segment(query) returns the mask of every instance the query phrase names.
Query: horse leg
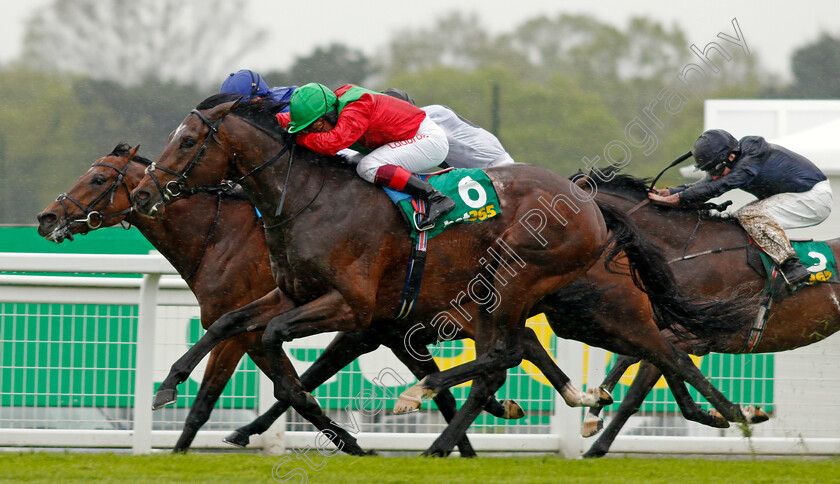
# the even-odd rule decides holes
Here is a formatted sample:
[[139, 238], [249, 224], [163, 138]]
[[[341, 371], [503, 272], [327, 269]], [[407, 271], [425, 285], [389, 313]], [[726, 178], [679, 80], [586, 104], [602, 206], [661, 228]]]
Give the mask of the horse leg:
[[[265, 358], [258, 356], [255, 361], [262, 368], [268, 369], [270, 367], [272, 372], [279, 367], [283, 369], [282, 379], [278, 379], [275, 375], [271, 375], [275, 382], [280, 381], [291, 385], [291, 388], [284, 388], [284, 395], [289, 395], [288, 399], [279, 401], [287, 407], [291, 405], [300, 415], [311, 423], [336, 446], [337, 450], [352, 455], [370, 455], [375, 452], [366, 452], [357, 444], [357, 440], [342, 427], [327, 417], [314, 399], [300, 398], [295, 395], [311, 395], [305, 392], [294, 368], [286, 353], [282, 351], [280, 358], [266, 356]], [[316, 440], [316, 445], [320, 445], [320, 436]], [[311, 405], [314, 400], [316, 405]]]
[[[518, 340], [520, 333], [517, 328], [512, 330], [508, 327], [500, 327], [496, 325], [504, 320], [502, 314], [494, 318], [481, 313], [476, 332], [476, 351], [481, 355], [475, 361], [487, 356], [489, 361], [484, 372], [474, 380], [469, 396], [462, 407], [447, 427], [429, 448], [422, 455], [427, 456], [445, 456], [449, 454], [457, 442], [466, 432], [488, 400], [505, 382], [507, 369], [520, 363], [522, 350]], [[524, 327], [525, 313], [519, 322]], [[428, 379], [436, 375], [431, 375]]]
[[[312, 391], [347, 365], [362, 355], [376, 349], [382, 343], [378, 339], [381, 333], [372, 329], [355, 332], [339, 333], [316, 360], [300, 377], [302, 388], [306, 391]], [[225, 438], [225, 442], [235, 446], [244, 447], [249, 443], [250, 436], [264, 433], [290, 406], [287, 401], [278, 401], [265, 413], [250, 423], [237, 429]]]
[[183, 382], [206, 354], [210, 352], [219, 342], [230, 337], [246, 332], [261, 330], [276, 316], [288, 310], [294, 305], [278, 288], [261, 298], [241, 308], [228, 313], [212, 324], [204, 335], [180, 358], [173, 364], [168, 375], [157, 390], [153, 404], [155, 410], [175, 402], [177, 398], [177, 385]]
[[[332, 331], [358, 331], [367, 328], [370, 324], [370, 316], [372, 312], [369, 307], [351, 307], [342, 293], [337, 290], [333, 290], [305, 304], [296, 307], [274, 318], [268, 325], [263, 335], [263, 343], [267, 349], [274, 348], [283, 343], [294, 339]], [[365, 313], [366, 317], [358, 316]]]
[[245, 351], [242, 344], [226, 340], [212, 350], [199, 391], [187, 417], [181, 434], [173, 449], [173, 453], [184, 453], [188, 450], [198, 431], [208, 420], [215, 404], [235, 370]]
[[746, 423], [760, 423], [769, 419], [768, 415], [760, 409], [752, 407], [742, 409], [741, 406], [730, 401], [710, 382], [694, 364], [687, 353], [677, 349], [677, 357], [685, 380], [693, 386], [702, 394], [718, 413], [722, 417], [731, 422]]
[[[484, 353], [477, 356], [475, 360], [461, 364], [453, 368], [432, 374], [425, 377], [417, 383], [403, 392], [394, 407], [393, 412], [398, 415], [415, 411], [421, 406], [422, 398], [432, 398], [445, 388], [449, 388], [464, 382], [478, 378], [491, 372], [498, 371], [515, 366], [521, 361], [521, 354], [517, 353], [509, 358], [501, 357]], [[487, 404], [483, 401], [482, 405]]]
[[[601, 388], [604, 388], [611, 393], [627, 369], [634, 364], [639, 362], [640, 358], [624, 355], [618, 355], [615, 363], [607, 375], [602, 383]], [[581, 433], [582, 437], [590, 437], [598, 433], [603, 427], [603, 420], [599, 416], [603, 407], [590, 407], [584, 418]], [[637, 375], [636, 379], [640, 378]]]
[[589, 406], [595, 406], [599, 407], [611, 404], [613, 400], [611, 395], [604, 388], [600, 387], [590, 389], [585, 393], [573, 385], [567, 375], [558, 367], [545, 350], [532, 329], [525, 327], [520, 330], [521, 337], [520, 341], [525, 357], [539, 368], [561, 395], [568, 406], [572, 407]]
[[637, 412], [647, 395], [652, 389], [662, 374], [660, 370], [646, 361], [642, 361], [637, 374], [629, 388], [617, 411], [612, 417], [605, 430], [587, 452], [583, 454], [584, 458], [602, 457], [607, 453], [611, 445], [624, 425], [631, 416]]
[[[439, 368], [432, 358], [426, 347], [422, 346], [413, 345], [414, 354], [410, 354], [401, 346], [396, 346], [391, 349], [394, 354], [402, 363], [406, 365], [416, 378], [421, 379], [430, 374], [440, 371]], [[444, 389], [434, 397], [434, 400], [447, 423], [451, 422], [457, 411], [457, 405], [454, 397], [448, 389]], [[476, 453], [465, 433], [457, 443], [461, 457], [475, 457]], [[428, 357], [428, 360], [422, 360], [415, 357], [415, 355], [422, 358]]]

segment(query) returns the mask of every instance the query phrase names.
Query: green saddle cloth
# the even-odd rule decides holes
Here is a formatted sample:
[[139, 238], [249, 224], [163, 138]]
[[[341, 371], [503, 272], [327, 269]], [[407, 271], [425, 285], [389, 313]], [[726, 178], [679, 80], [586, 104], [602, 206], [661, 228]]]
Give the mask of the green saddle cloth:
[[[822, 282], [840, 283], [840, 279], [837, 274], [837, 265], [834, 255], [826, 242], [818, 241], [790, 241], [801, 262], [811, 273], [809, 285], [816, 284]], [[768, 284], [771, 280], [772, 274], [772, 270], [774, 263], [770, 257], [762, 251], [760, 253], [763, 266], [767, 275]]]
[[[428, 239], [440, 234], [448, 227], [456, 223], [470, 223], [483, 221], [492, 218], [501, 213], [497, 194], [490, 178], [481, 169], [451, 169], [428, 175], [421, 175], [422, 178], [444, 194], [452, 198], [456, 205], [454, 209], [437, 221], [434, 227], [425, 231]], [[396, 202], [398, 206], [408, 218], [411, 231], [412, 239], [417, 240], [421, 232], [417, 229], [418, 217], [413, 200], [409, 197]]]

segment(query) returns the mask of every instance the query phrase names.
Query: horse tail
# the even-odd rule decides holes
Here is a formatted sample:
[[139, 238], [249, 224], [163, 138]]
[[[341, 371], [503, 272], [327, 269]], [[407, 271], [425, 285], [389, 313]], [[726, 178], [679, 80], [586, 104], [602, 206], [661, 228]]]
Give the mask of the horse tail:
[[657, 325], [662, 329], [668, 329], [684, 337], [687, 331], [698, 337], [707, 338], [733, 333], [741, 329], [746, 321], [752, 320], [755, 306], [753, 300], [737, 293], [726, 299], [706, 300], [683, 295], [670, 267], [661, 251], [645, 237], [626, 214], [602, 201], [596, 201], [611, 232], [610, 247], [606, 255], [605, 266], [609, 272], [619, 273], [610, 267], [617, 265], [613, 260], [623, 252], [627, 257], [630, 274], [635, 285], [641, 289], [649, 298]]

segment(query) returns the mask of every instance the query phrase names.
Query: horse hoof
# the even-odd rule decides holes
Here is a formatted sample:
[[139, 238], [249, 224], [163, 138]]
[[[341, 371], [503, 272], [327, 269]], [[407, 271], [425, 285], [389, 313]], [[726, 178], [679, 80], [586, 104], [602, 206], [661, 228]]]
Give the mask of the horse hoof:
[[613, 398], [610, 392], [603, 387], [599, 387], [593, 390], [598, 398], [598, 402], [597, 407], [602, 407], [610, 405], [614, 402]]
[[596, 458], [600, 458], [606, 455], [606, 451], [596, 450], [590, 449], [590, 450], [583, 454], [581, 458], [587, 459]]
[[706, 424], [715, 428], [728, 428], [730, 427], [729, 423], [725, 417], [719, 412], [715, 409], [711, 409], [708, 414], [713, 420]]
[[450, 452], [437, 448], [433, 447], [423, 452], [422, 457], [437, 457], [441, 458], [446, 457], [450, 454]]
[[604, 426], [604, 422], [602, 418], [593, 415], [587, 412], [582, 425], [581, 434], [584, 438], [590, 437], [595, 435], [602, 430]]
[[518, 403], [513, 400], [506, 399], [502, 403], [505, 410], [502, 418], [510, 420], [520, 419], [525, 416], [525, 411]]
[[398, 400], [393, 409], [393, 415], [402, 415], [417, 412], [419, 411], [422, 403], [422, 401], [413, 397], [409, 396], [401, 395]]
[[237, 430], [235, 430], [230, 434], [222, 439], [222, 443], [223, 442], [232, 446], [240, 448], [245, 448], [249, 443], [249, 436]]
[[745, 417], [747, 422], [754, 424], [761, 423], [766, 421], [770, 418], [768, 414], [758, 407], [750, 407], [752, 406], [743, 408], [743, 413]]
[[400, 396], [393, 410], [393, 414], [400, 415], [418, 411], [421, 407], [423, 398], [432, 398], [437, 394], [434, 391], [423, 387], [424, 379], [404, 391]]
[[175, 403], [177, 399], [177, 389], [158, 389], [155, 396], [152, 406], [152, 410], [157, 410], [168, 405]]

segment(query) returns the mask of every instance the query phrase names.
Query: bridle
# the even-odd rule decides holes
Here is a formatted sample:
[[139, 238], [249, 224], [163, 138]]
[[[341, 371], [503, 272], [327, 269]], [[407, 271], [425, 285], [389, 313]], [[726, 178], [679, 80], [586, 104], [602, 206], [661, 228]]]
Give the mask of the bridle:
[[[202, 113], [196, 109], [193, 109], [190, 114], [195, 114], [209, 129], [201, 146], [185, 170], [180, 173], [157, 165], [154, 161], [147, 167], [145, 172], [152, 180], [155, 184], [163, 198], [168, 201], [176, 197], [184, 195], [188, 196], [203, 191], [210, 191], [211, 188], [205, 187], [190, 187], [188, 183], [187, 178], [191, 172], [198, 164], [205, 152], [211, 140], [215, 141], [219, 148], [229, 155], [236, 159], [237, 154], [229, 151], [220, 143], [216, 137], [219, 127], [224, 119], [224, 115], [214, 122], [212, 122]], [[171, 180], [163, 186], [154, 174], [155, 169], [176, 177], [176, 180]], [[213, 187], [212, 189], [216, 189], [219, 187]]]
[[[103, 204], [100, 208], [105, 208], [113, 202], [116, 191], [121, 185], [125, 190], [130, 199], [131, 192], [125, 180], [128, 164], [121, 168], [105, 162], [97, 161], [91, 165], [91, 167], [102, 166], [110, 168], [116, 171], [118, 175], [107, 189], [86, 206], [84, 206], [79, 202], [65, 193], [60, 194], [56, 200], [62, 207], [66, 218], [68, 214], [66, 202], [68, 201], [80, 209], [84, 215], [84, 218], [80, 219], [71, 220], [65, 223], [66, 228], [75, 223], [84, 223], [91, 231], [100, 228], [104, 222], [111, 219], [121, 217], [129, 214], [134, 209], [131, 207], [103, 217], [99, 210], [93, 209], [107, 198], [107, 203]], [[129, 162], [134, 162], [148, 165], [146, 162], [132, 158]]]
[[[190, 114], [195, 114], [209, 129], [199, 150], [185, 169], [181, 173], [167, 168], [159, 166], [154, 162], [147, 167], [146, 172], [158, 188], [160, 194], [167, 201], [179, 196], [188, 196], [201, 192], [211, 192], [219, 190], [220, 188], [227, 189], [239, 183], [243, 180], [261, 171], [281, 158], [290, 148], [290, 143], [285, 143], [282, 149], [271, 158], [235, 180], [226, 182], [221, 185], [209, 187], [190, 187], [187, 179], [192, 170], [196, 167], [206, 151], [210, 140], [215, 141], [219, 148], [236, 162], [238, 154], [224, 147], [216, 137], [220, 126], [229, 111], [225, 112], [218, 120], [212, 122], [202, 113], [198, 109], [193, 109]], [[176, 177], [163, 186], [154, 174], [155, 169]], [[289, 156], [289, 168], [291, 168], [292, 156]]]
[[[220, 185], [209, 187], [190, 187], [187, 180], [188, 176], [203, 156], [211, 139], [235, 161], [238, 154], [225, 148], [216, 137], [219, 128], [225, 117], [230, 111], [226, 111], [217, 121], [211, 122], [206, 116], [196, 109], [192, 109], [191, 113], [196, 115], [209, 129], [203, 143], [194, 157], [185, 170], [180, 173], [160, 166], [153, 162], [147, 167], [146, 172], [154, 182], [164, 200], [168, 201], [175, 197], [184, 195], [188, 196], [200, 192], [225, 191], [240, 183], [245, 179], [260, 172], [278, 160], [289, 151], [288, 168], [286, 174], [283, 192], [274, 216], [280, 217], [288, 189], [296, 142], [285, 140], [280, 151], [269, 159], [235, 180], [224, 182]], [[272, 225], [263, 226], [267, 229], [274, 229], [297, 217], [312, 204], [322, 191], [326, 177], [322, 165], [322, 183], [318, 191], [310, 202], [286, 220]], [[167, 182], [164, 187], [154, 174], [156, 168], [178, 178]], [[278, 136], [265, 128], [242, 117], [245, 122], [276, 140]]]

